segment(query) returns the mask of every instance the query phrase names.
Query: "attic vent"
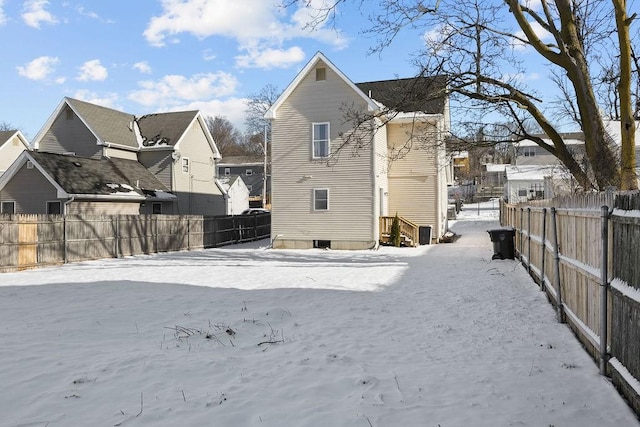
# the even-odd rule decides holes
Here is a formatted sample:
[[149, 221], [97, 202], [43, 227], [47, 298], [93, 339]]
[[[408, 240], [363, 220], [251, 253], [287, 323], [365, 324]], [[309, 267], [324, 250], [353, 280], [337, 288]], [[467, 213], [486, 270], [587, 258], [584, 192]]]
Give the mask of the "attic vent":
[[33, 165], [32, 161], [27, 161], [27, 164], [26, 162], [27, 169], [33, 169], [34, 165]]
[[82, 167], [82, 164], [79, 162], [75, 161], [71, 163], [77, 167]]
[[316, 81], [325, 81], [326, 79], [326, 68], [322, 67], [318, 67], [320, 68], [316, 68]]

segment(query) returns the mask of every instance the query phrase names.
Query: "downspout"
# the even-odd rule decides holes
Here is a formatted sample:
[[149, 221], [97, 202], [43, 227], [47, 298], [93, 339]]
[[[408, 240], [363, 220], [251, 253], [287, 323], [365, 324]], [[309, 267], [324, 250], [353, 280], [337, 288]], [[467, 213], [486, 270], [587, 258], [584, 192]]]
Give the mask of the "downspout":
[[68, 213], [68, 205], [75, 201], [75, 196], [70, 196], [70, 198], [66, 201], [64, 203], [63, 215], [67, 215]]

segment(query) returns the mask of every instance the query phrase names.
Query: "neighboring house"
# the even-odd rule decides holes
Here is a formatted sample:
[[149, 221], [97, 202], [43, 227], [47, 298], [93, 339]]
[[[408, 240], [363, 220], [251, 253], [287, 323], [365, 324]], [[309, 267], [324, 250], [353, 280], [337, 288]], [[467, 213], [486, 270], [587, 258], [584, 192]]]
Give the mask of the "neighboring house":
[[[621, 122], [613, 120], [605, 120], [605, 130], [613, 143], [620, 147], [622, 138], [621, 135]], [[637, 121], [635, 131], [635, 151], [636, 169], [636, 173], [640, 180], [640, 121]]]
[[[453, 179], [443, 143], [449, 129], [448, 99], [443, 95], [433, 99], [433, 93], [444, 93], [445, 81], [439, 78], [415, 78], [355, 84], [321, 53], [317, 53], [301, 71], [264, 116], [272, 121], [272, 239], [274, 248], [301, 248], [324, 247], [335, 249], [372, 249], [388, 231], [386, 218], [397, 214], [413, 227], [431, 227], [431, 236], [436, 240], [445, 233], [447, 226], [447, 185]], [[346, 109], [361, 114], [382, 114], [386, 107], [393, 109], [388, 115], [370, 119], [356, 130], [345, 118]], [[404, 149], [409, 143], [413, 147], [408, 153]]]
[[222, 176], [215, 181], [221, 190], [225, 198], [226, 203], [225, 212], [226, 215], [239, 215], [245, 210], [249, 208], [249, 191], [243, 180], [240, 176]]
[[18, 130], [9, 130], [7, 131], [0, 131], [0, 176], [2, 176], [3, 172], [7, 170], [12, 163], [16, 160], [23, 151], [31, 149], [28, 142], [22, 133]]
[[65, 97], [37, 135], [32, 144], [35, 151], [63, 154], [92, 159], [126, 159], [138, 162], [146, 168], [171, 192], [177, 196], [171, 204], [163, 205], [163, 214], [193, 214], [208, 215], [225, 214], [225, 200], [216, 183], [216, 162], [220, 159], [220, 155], [200, 111], [187, 111], [152, 114], [139, 117], [116, 110]]
[[506, 183], [505, 186], [505, 198], [508, 203], [514, 204], [531, 200], [552, 198], [556, 196], [569, 194], [575, 191], [575, 182], [572, 178], [570, 173], [563, 168], [558, 166], [540, 165], [506, 165], [505, 170]]
[[59, 154], [28, 151], [24, 151], [0, 179], [0, 208], [2, 213], [57, 214], [119, 214], [160, 213], [169, 209], [176, 199], [156, 177], [137, 161], [119, 158], [110, 158], [95, 159]]
[[[240, 175], [250, 192], [249, 201], [251, 207], [263, 207], [263, 198], [265, 174], [265, 161], [264, 156], [229, 156], [221, 159], [217, 165], [219, 177]], [[268, 175], [267, 174], [266, 191], [266, 200], [269, 200], [269, 192], [270, 188]]]
[[[560, 161], [552, 154], [532, 140], [527, 139], [514, 143], [515, 153], [515, 164], [520, 165], [560, 165]], [[581, 132], [574, 132], [570, 133], [561, 133], [564, 142], [570, 151], [575, 155], [578, 160], [585, 155], [584, 140], [584, 134]], [[538, 136], [546, 143], [553, 146], [553, 142], [545, 134], [535, 135]]]

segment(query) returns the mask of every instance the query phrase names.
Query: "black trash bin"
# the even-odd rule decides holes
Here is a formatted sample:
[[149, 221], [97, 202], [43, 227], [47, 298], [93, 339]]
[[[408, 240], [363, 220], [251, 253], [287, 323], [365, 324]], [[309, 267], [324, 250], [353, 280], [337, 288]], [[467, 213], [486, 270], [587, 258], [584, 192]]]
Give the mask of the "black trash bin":
[[419, 244], [422, 245], [426, 245], [431, 244], [432, 227], [430, 226], [420, 226], [419, 229]]
[[514, 245], [515, 231], [513, 228], [507, 228], [505, 229], [500, 229], [488, 230], [493, 246], [494, 253], [491, 259], [514, 259], [515, 257]]

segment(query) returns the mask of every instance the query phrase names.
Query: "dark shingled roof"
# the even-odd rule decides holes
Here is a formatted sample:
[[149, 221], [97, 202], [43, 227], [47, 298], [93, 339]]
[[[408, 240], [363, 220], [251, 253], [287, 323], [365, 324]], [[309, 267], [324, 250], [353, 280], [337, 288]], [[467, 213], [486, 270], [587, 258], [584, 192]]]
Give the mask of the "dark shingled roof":
[[1, 146], [11, 137], [18, 131], [16, 130], [8, 130], [6, 131], [0, 131], [0, 146]]
[[264, 162], [264, 156], [225, 156], [218, 162], [218, 166], [233, 165], [241, 165], [258, 163], [263, 164]]
[[427, 114], [439, 114], [444, 113], [446, 80], [445, 76], [437, 76], [433, 77], [419, 77], [360, 83], [355, 85], [366, 95], [391, 110], [399, 112], [421, 112]]
[[153, 146], [166, 145], [173, 146], [177, 143], [179, 138], [184, 134], [188, 127], [197, 115], [199, 111], [182, 111], [178, 112], [171, 112], [145, 115], [138, 119], [138, 125], [143, 138], [143, 146]]
[[112, 109], [71, 98], [66, 98], [67, 102], [76, 110], [78, 114], [97, 135], [102, 141], [138, 149], [138, 144], [135, 133], [132, 128], [132, 124], [135, 118], [133, 115]]
[[[34, 160], [69, 194], [109, 195], [118, 192], [125, 192], [133, 191], [141, 196], [155, 196], [155, 191], [170, 192], [156, 177], [137, 161], [115, 158], [99, 160], [51, 153], [37, 152], [29, 152]], [[122, 187], [123, 183], [131, 188]]]

